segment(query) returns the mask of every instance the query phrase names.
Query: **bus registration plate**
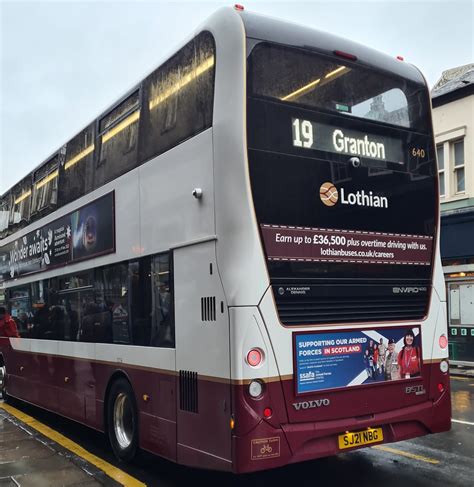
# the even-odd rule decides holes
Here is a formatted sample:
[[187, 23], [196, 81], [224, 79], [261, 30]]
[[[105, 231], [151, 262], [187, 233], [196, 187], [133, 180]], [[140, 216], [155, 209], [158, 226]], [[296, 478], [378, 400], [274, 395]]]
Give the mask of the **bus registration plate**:
[[349, 432], [338, 436], [339, 449], [343, 449], [355, 447], [383, 441], [383, 433], [382, 428], [374, 428], [366, 430], [357, 432]]

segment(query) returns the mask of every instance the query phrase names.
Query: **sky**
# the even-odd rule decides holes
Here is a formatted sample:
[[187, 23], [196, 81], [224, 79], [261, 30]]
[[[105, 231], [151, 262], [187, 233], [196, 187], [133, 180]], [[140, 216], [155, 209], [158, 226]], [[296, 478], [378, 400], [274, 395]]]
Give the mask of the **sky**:
[[[0, 195], [48, 157], [174, 52], [199, 24], [221, 6], [233, 6], [232, 2], [133, 0], [74, 1], [70, 0], [0, 0]], [[417, 65], [425, 75], [431, 87], [446, 69], [474, 62], [474, 0], [377, 0], [355, 1], [317, 0], [311, 1], [239, 0], [247, 10], [283, 19], [332, 33], [372, 47], [393, 56], [402, 55], [406, 61]]]

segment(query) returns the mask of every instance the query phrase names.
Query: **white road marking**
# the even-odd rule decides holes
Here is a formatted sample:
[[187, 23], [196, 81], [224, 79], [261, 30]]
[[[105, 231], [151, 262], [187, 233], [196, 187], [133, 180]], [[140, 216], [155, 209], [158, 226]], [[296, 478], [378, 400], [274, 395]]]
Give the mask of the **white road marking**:
[[451, 419], [452, 422], [468, 425], [474, 426], [474, 422], [469, 422], [461, 420], [453, 419]]

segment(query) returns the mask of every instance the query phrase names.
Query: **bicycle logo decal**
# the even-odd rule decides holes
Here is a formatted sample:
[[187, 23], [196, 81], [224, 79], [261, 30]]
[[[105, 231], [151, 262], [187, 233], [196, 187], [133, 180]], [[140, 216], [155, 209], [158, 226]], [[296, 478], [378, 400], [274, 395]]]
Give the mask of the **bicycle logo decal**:
[[273, 449], [272, 447], [267, 444], [265, 444], [260, 450], [260, 452], [262, 455], [266, 453], [272, 453]]
[[251, 460], [259, 460], [273, 458], [280, 456], [280, 437], [274, 437], [272, 438], [267, 438], [251, 439]]

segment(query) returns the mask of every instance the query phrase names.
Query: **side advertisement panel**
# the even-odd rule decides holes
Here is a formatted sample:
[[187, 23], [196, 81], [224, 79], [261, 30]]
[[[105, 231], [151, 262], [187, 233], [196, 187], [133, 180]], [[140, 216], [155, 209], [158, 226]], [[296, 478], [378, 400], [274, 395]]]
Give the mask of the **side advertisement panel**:
[[0, 282], [9, 280], [26, 275], [101, 255], [115, 252], [114, 192], [112, 192], [87, 205], [19, 238], [0, 248]]
[[422, 358], [420, 326], [406, 328], [395, 328], [373, 329], [333, 332], [307, 333], [294, 334], [294, 349], [295, 355], [297, 394], [329, 389], [354, 386], [420, 377], [421, 373]]

